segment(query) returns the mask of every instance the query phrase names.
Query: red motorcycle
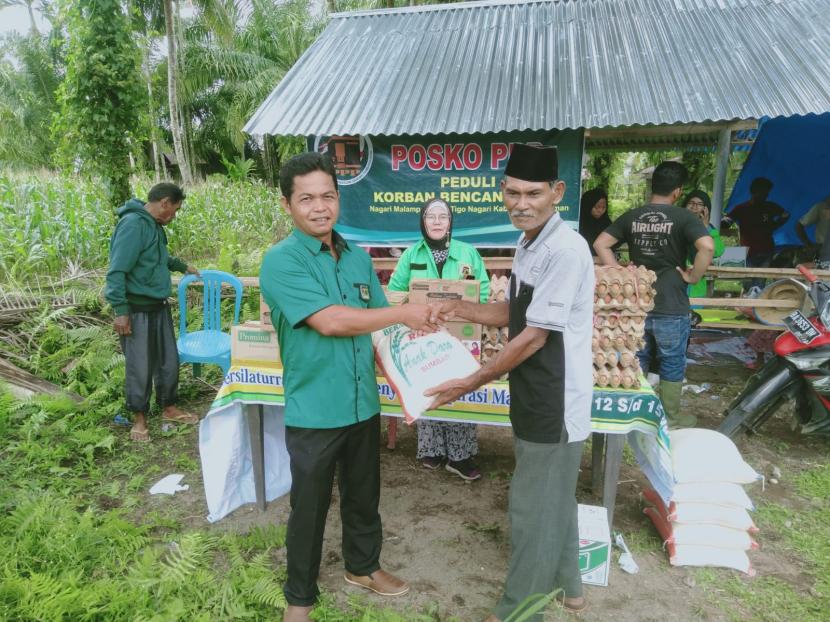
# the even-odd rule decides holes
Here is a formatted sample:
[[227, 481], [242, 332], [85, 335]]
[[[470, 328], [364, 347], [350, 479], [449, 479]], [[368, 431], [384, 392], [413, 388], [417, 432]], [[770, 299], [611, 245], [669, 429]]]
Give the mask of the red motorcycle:
[[799, 311], [794, 311], [784, 320], [788, 330], [778, 337], [774, 345], [775, 356], [747, 381], [746, 385], [724, 412], [725, 418], [717, 430], [731, 437], [742, 431], [748, 433], [756, 432], [782, 405], [791, 399], [795, 400], [795, 422], [803, 434], [830, 434], [830, 285], [817, 279], [805, 266], [798, 266], [799, 270], [810, 283], [809, 295], [814, 305], [815, 315], [808, 317]]

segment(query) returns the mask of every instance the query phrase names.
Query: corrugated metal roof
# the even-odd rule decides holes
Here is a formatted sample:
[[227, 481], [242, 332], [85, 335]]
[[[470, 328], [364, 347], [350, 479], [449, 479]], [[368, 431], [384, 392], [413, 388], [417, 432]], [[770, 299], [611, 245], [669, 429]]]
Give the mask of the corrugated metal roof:
[[825, 112], [830, 110], [830, 0], [552, 0], [528, 2], [478, 2], [335, 14], [324, 31], [251, 118], [244, 130], [252, 134], [299, 135], [386, 135], [458, 133], [689, 123]]

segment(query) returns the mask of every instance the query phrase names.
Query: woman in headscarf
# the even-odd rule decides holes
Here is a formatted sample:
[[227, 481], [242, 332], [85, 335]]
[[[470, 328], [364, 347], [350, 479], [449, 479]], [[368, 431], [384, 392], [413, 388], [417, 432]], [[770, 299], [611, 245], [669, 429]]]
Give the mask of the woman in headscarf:
[[[714, 242], [714, 258], [718, 257], [722, 255], [725, 249], [719, 230], [710, 223], [711, 200], [708, 194], [700, 190], [694, 190], [685, 197], [682, 204], [684, 208], [690, 211], [698, 217], [707, 229]], [[698, 283], [688, 286], [688, 293], [689, 297], [707, 297], [707, 284], [706, 279], [701, 279]], [[691, 265], [694, 261], [694, 253], [692, 253], [688, 260]]]
[[596, 253], [593, 247], [593, 243], [597, 236], [605, 230], [612, 222], [608, 214], [608, 197], [606, 191], [601, 188], [595, 188], [584, 193], [580, 202], [579, 223], [579, 232], [587, 241], [592, 254], [596, 257]]
[[[407, 292], [413, 279], [446, 279], [450, 280], [467, 279], [480, 281], [480, 302], [487, 302], [489, 295], [489, 280], [482, 258], [473, 246], [452, 238], [453, 213], [447, 202], [434, 196], [421, 207], [419, 220], [422, 239], [403, 253], [389, 282], [388, 289], [394, 291]], [[445, 466], [446, 470], [468, 481], [479, 479], [482, 475], [474, 459], [478, 452], [476, 429], [474, 424], [444, 422], [421, 420], [417, 422], [418, 447], [416, 459], [421, 460], [424, 467], [433, 470]]]

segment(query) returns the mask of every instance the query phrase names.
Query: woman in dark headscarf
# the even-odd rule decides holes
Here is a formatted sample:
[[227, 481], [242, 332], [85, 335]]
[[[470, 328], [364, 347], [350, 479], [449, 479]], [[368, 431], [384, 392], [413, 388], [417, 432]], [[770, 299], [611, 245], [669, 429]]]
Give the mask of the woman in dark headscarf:
[[[478, 280], [480, 284], [480, 302], [487, 302], [489, 295], [489, 279], [482, 259], [477, 250], [471, 245], [452, 238], [453, 215], [450, 206], [443, 199], [435, 197], [425, 202], [421, 208], [419, 221], [422, 238], [403, 253], [389, 282], [388, 289], [394, 291], [408, 292], [412, 279]], [[478, 450], [475, 424], [419, 420], [418, 425], [418, 448], [416, 456], [428, 470], [442, 467], [468, 481], [481, 478], [481, 472], [473, 460]]]
[[608, 197], [606, 191], [601, 188], [595, 188], [584, 193], [580, 202], [579, 223], [579, 232], [587, 241], [592, 254], [597, 255], [593, 247], [593, 243], [597, 236], [604, 231], [607, 227], [611, 225], [611, 220], [608, 214]]

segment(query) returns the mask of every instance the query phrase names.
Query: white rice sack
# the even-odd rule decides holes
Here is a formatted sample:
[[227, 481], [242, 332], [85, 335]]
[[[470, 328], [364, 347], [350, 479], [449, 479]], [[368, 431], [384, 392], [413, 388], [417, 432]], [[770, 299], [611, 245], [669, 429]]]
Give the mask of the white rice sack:
[[757, 543], [752, 539], [747, 531], [717, 525], [672, 523], [672, 534], [667, 543], [682, 545], [708, 546], [726, 549], [734, 549], [744, 551], [758, 548]]
[[758, 530], [746, 509], [719, 505], [696, 503], [673, 503], [667, 518], [675, 524], [675, 528], [679, 524], [700, 524], [715, 525], [754, 533]]
[[380, 331], [373, 332], [372, 337], [377, 360], [387, 380], [395, 389], [408, 423], [418, 419], [427, 409], [435, 398], [423, 395], [425, 391], [452, 379], [466, 377], [479, 369], [480, 365], [460, 341], [444, 331], [418, 336], [405, 325], [397, 324]]
[[704, 503], [742, 508], [752, 511], [756, 508], [753, 503], [741, 485], [727, 482], [698, 482], [696, 483], [675, 484], [672, 500], [678, 503]]
[[728, 549], [706, 546], [684, 545], [672, 545], [668, 547], [671, 564], [675, 566], [696, 566], [733, 568], [754, 577], [755, 572], [751, 565], [746, 552], [740, 550]]
[[744, 461], [734, 443], [726, 436], [714, 430], [694, 428], [670, 431], [671, 449], [676, 483], [713, 482], [727, 482], [741, 484], [750, 484], [763, 478]]

